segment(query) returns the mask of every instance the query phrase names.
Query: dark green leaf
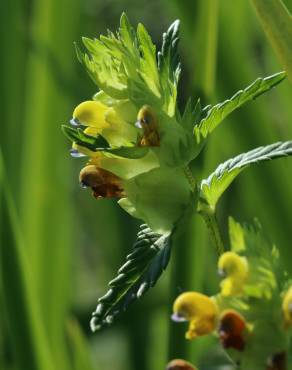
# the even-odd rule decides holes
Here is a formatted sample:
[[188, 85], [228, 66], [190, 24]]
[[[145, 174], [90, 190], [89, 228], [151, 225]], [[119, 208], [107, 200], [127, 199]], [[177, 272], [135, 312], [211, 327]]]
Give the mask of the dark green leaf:
[[97, 151], [99, 149], [105, 149], [109, 148], [109, 145], [107, 141], [100, 135], [98, 137], [94, 137], [90, 135], [85, 134], [81, 128], [74, 128], [66, 125], [62, 125], [62, 129], [65, 135], [73, 142], [74, 142], [79, 145], [87, 148], [93, 151]]
[[178, 79], [180, 70], [180, 65], [178, 53], [179, 31], [180, 22], [176, 19], [169, 28], [166, 33], [163, 34], [163, 39], [162, 48], [158, 55], [158, 66], [159, 70], [162, 74], [166, 73], [167, 77], [173, 82], [177, 84]]
[[246, 153], [243, 153], [219, 165], [215, 171], [206, 179], [201, 182], [201, 197], [204, 198], [211, 207], [215, 208], [217, 202], [220, 197], [239, 173], [252, 164], [256, 164], [260, 162], [292, 155], [292, 141], [285, 142], [278, 142], [270, 145], [257, 148]]
[[140, 147], [134, 146], [132, 147], [123, 147], [115, 148], [105, 149], [106, 152], [122, 157], [133, 159], [138, 159], [144, 157], [147, 153], [149, 149], [148, 147]]
[[286, 72], [280, 72], [265, 78], [259, 78], [252, 83], [252, 84], [243, 90], [238, 91], [234, 96], [227, 100], [223, 102], [211, 107], [206, 107], [204, 110], [208, 112], [206, 116], [194, 129], [194, 133], [198, 142], [203, 138], [206, 138], [228, 115], [236, 109], [240, 107], [247, 102], [256, 98], [281, 82], [286, 76]]
[[194, 99], [189, 98], [187, 102], [181, 119], [181, 123], [184, 128], [189, 131], [192, 131], [194, 126], [195, 125], [199, 123], [202, 117], [202, 111], [200, 100], [199, 98], [195, 104], [193, 100]]
[[89, 149], [92, 151], [102, 151], [110, 153], [118, 156], [132, 159], [136, 159], [144, 157], [148, 153], [149, 148], [145, 147], [139, 147], [135, 146], [123, 147], [111, 148], [106, 140], [102, 136], [94, 137], [90, 135], [85, 134], [81, 128], [74, 128], [63, 124], [62, 129], [65, 135], [73, 142], [79, 145]]
[[105, 326], [110, 325], [117, 316], [128, 308], [131, 303], [141, 297], [149, 288], [154, 286], [158, 279], [169, 262], [171, 247], [171, 234], [165, 234], [163, 235], [152, 232], [150, 228], [146, 225], [141, 225], [141, 229], [137, 236], [132, 252], [126, 257], [126, 261], [123, 266], [119, 269], [117, 277], [108, 284], [110, 288], [106, 294], [98, 300], [98, 304], [96, 310], [92, 313], [91, 327], [92, 331], [98, 330]]

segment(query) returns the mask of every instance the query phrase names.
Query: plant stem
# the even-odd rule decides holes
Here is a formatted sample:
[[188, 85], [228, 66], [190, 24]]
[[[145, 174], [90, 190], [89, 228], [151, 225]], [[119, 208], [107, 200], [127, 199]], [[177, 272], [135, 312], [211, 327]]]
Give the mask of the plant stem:
[[209, 206], [205, 204], [199, 203], [199, 208], [198, 206], [199, 213], [203, 218], [206, 224], [208, 230], [217, 252], [218, 256], [225, 252], [225, 249], [221, 234], [217, 220], [215, 210], [213, 209]]

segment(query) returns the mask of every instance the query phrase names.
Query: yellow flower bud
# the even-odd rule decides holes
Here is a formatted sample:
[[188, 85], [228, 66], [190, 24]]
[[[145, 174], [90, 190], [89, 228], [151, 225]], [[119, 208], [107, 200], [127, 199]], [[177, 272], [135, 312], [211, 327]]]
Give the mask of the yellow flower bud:
[[242, 257], [237, 254], [233, 252], [224, 252], [219, 259], [218, 264], [218, 268], [219, 274], [226, 278], [221, 282], [221, 294], [225, 296], [238, 295], [242, 293], [244, 284], [248, 276], [248, 263], [246, 258]]
[[282, 305], [282, 309], [286, 326], [291, 326], [292, 324], [292, 286], [291, 286], [286, 293], [284, 297]]
[[214, 300], [203, 294], [195, 292], [185, 292], [178, 296], [174, 303], [173, 308], [173, 314], [172, 318], [176, 321], [181, 321], [185, 320], [190, 321], [189, 329], [186, 335], [186, 339], [192, 339], [198, 336], [205, 335], [211, 333], [215, 329], [218, 310], [216, 304]]

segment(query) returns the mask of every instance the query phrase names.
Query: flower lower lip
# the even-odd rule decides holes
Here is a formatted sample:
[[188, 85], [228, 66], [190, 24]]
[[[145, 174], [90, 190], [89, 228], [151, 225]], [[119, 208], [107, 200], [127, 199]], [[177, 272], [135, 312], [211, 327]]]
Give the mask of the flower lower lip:
[[87, 155], [83, 155], [85, 154], [79, 152], [78, 150], [73, 148], [74, 149], [70, 149], [70, 155], [75, 158], [85, 157]]
[[171, 319], [175, 322], [185, 322], [187, 321], [184, 317], [180, 316], [176, 313], [175, 313], [171, 315]]
[[221, 277], [226, 277], [226, 274], [224, 270], [222, 269], [218, 269], [218, 275]]
[[81, 124], [81, 123], [77, 118], [73, 118], [70, 120], [70, 124], [73, 126], [80, 126]]
[[140, 120], [138, 120], [137, 122], [136, 120], [135, 127], [136, 127], [141, 129], [142, 127]]

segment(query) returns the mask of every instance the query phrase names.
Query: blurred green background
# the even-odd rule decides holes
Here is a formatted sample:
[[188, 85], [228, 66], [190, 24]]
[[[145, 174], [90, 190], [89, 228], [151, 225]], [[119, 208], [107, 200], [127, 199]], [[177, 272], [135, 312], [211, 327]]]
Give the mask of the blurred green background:
[[[73, 45], [81, 36], [94, 37], [117, 28], [121, 12], [125, 10], [133, 25], [143, 22], [159, 49], [162, 33], [174, 19], [180, 18], [182, 23], [181, 43], [180, 47], [183, 69], [179, 99], [182, 106], [189, 95], [200, 96], [205, 104], [224, 100], [260, 76], [265, 76], [283, 69], [265, 35], [249, 0], [209, 0], [122, 0], [13, 0], [0, 3], [1, 54], [0, 63], [1, 84], [0, 181], [1, 200], [0, 327], [0, 370], [7, 370], [107, 370], [163, 370], [168, 360], [175, 357], [184, 357], [206, 370], [228, 362], [213, 340], [205, 339], [189, 342], [184, 341], [184, 326], [175, 326], [169, 319], [173, 298], [183, 290], [192, 289], [214, 294], [217, 288], [215, 255], [202, 220], [195, 216], [186, 228], [173, 253], [171, 265], [154, 289], [138, 302], [111, 327], [93, 335], [89, 329], [90, 314], [95, 308], [98, 297], [105, 293], [106, 287], [133, 243], [139, 222], [132, 219], [111, 200], [97, 201], [78, 186], [78, 174], [84, 162], [70, 158], [68, 151], [70, 145], [59, 127], [70, 119], [73, 109], [79, 102], [89, 99], [97, 90], [77, 60]], [[241, 222], [258, 217], [271, 240], [279, 246], [285, 268], [292, 273], [291, 257], [292, 161], [288, 159], [250, 169], [236, 181], [220, 202], [218, 216], [226, 241], [227, 215], [231, 214]], [[208, 145], [194, 166], [196, 177], [205, 176], [227, 158], [261, 145], [292, 138], [292, 92], [290, 83], [286, 81], [276, 89], [233, 114], [212, 137]], [[292, 0], [285, 0], [286, 6], [292, 11]]]

